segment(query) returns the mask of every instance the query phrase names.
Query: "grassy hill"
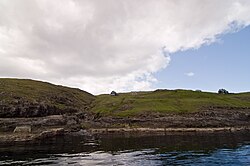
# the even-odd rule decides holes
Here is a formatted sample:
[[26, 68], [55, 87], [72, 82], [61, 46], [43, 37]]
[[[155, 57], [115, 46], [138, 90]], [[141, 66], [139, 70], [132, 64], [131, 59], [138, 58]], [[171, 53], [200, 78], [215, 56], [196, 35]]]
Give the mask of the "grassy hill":
[[82, 90], [55, 85], [49, 83], [38, 81], [22, 79], [18, 79], [0, 78], [0, 117], [29, 117], [42, 116], [67, 113], [88, 110], [92, 102], [96, 98], [92, 95]]
[[117, 96], [103, 95], [98, 96], [94, 103], [95, 107], [91, 110], [102, 115], [126, 117], [131, 116], [148, 113], [186, 113], [190, 113], [199, 111], [204, 110], [216, 108], [231, 109], [250, 109], [250, 93], [230, 94], [218, 94], [214, 93], [202, 92], [187, 90], [158, 90], [151, 92], [140, 92], [122, 93]]
[[37, 117], [42, 116], [63, 114], [67, 113], [84, 112], [97, 113], [97, 115], [105, 116], [128, 117], [144, 114], [158, 113], [162, 114], [169, 113], [189, 113], [216, 108], [223, 108], [224, 110], [231, 109], [250, 109], [250, 93], [228, 94], [220, 94], [187, 90], [159, 90], [148, 92], [139, 92], [121, 93], [117, 96], [103, 95], [94, 96], [86, 92], [79, 89], [71, 88], [55, 85], [49, 83], [38, 81], [22, 79], [16, 79], [0, 78], [0, 117]]

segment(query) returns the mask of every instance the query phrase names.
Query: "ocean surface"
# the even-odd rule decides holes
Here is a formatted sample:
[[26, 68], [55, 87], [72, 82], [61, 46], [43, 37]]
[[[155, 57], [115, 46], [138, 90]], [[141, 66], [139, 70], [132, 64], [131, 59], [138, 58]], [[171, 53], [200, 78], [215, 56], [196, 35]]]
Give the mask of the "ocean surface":
[[82, 136], [67, 136], [50, 139], [34, 144], [24, 144], [0, 145], [0, 165], [77, 165], [85, 165], [89, 166], [94, 165], [129, 165], [133, 166], [154, 165], [200, 165], [219, 166], [223, 165], [230, 166], [243, 165], [250, 166], [250, 133], [232, 134], [218, 134], [184, 134], [186, 135], [177, 134], [162, 136], [140, 136], [140, 137], [127, 134], [119, 136], [114, 136], [108, 135], [104, 137], [86, 139]]

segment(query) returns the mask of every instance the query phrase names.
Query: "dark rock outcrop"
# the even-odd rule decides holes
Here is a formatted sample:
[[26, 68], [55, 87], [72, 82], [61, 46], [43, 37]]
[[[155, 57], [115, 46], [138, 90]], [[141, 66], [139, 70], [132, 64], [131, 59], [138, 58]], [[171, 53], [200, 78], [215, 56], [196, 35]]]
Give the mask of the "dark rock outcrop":
[[21, 103], [20, 101], [20, 104], [13, 104], [3, 105], [5, 104], [0, 105], [0, 118], [4, 118], [27, 117], [40, 117], [52, 115], [60, 115], [68, 113], [74, 113], [78, 111], [77, 109], [71, 108], [66, 108], [62, 109], [55, 106], [48, 105], [43, 103], [33, 103], [25, 102]]

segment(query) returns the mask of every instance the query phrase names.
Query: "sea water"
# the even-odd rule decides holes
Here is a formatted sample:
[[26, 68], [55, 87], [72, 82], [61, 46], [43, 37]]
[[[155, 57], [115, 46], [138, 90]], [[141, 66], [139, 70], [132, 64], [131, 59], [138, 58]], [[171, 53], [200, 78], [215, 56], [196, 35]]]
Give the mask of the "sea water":
[[237, 165], [250, 165], [250, 133], [235, 134], [215, 133], [213, 134], [173, 134], [161, 136], [143, 136], [127, 135], [121, 136], [109, 135], [87, 139], [83, 136], [66, 136], [45, 140], [38, 143], [17, 143], [9, 145], [1, 145], [0, 150], [0, 165], [83, 165], [129, 165], [133, 166], [152, 165], [216, 165], [226, 165], [230, 166]]

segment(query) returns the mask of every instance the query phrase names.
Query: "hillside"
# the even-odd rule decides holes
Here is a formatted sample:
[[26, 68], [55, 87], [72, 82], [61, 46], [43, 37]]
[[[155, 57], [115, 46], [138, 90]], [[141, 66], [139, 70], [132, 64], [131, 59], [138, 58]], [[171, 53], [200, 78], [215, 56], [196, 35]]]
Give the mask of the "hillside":
[[50, 115], [57, 115], [61, 114], [77, 112], [82, 111], [87, 111], [89, 108], [91, 103], [95, 98], [94, 96], [86, 92], [79, 89], [70, 88], [61, 86], [54, 85], [49, 83], [38, 81], [22, 79], [18, 79], [0, 78], [0, 118], [7, 117], [38, 117]]
[[117, 96], [103, 95], [98, 96], [95, 102], [95, 106], [92, 111], [105, 115], [119, 116], [121, 117], [134, 116], [142, 114], [159, 113], [163, 114], [168, 113], [191, 113], [204, 110], [211, 109], [219, 108], [230, 109], [250, 109], [250, 93], [230, 94], [220, 94], [204, 92], [187, 90], [157, 90], [150, 92], [140, 92], [122, 93]]
[[128, 127], [146, 127], [155, 128], [170, 127], [178, 128], [182, 127], [187, 128], [193, 127], [197, 128], [206, 127], [220, 127], [250, 126], [250, 93], [230, 94], [220, 94], [187, 90], [155, 90], [157, 91], [145, 92], [138, 92], [122, 93], [117, 96], [105, 95], [99, 95], [94, 102], [92, 110], [96, 115], [94, 119], [94, 123], [88, 124], [88, 126], [93, 126], [100, 128], [104, 126], [113, 128]]
[[[16, 126], [29, 125], [39, 129], [46, 126], [50, 127], [55, 126], [78, 129], [83, 128], [123, 127], [129, 126], [152, 127], [207, 127], [242, 126], [246, 126], [250, 125], [250, 93], [228, 94], [220, 94], [187, 90], [159, 90], [147, 92], [139, 92], [121, 93], [117, 96], [105, 95], [94, 96], [84, 91], [77, 89], [54, 85], [49, 83], [31, 80], [15, 79], [2, 79], [0, 81], [0, 131], [13, 131]], [[48, 116], [50, 115], [59, 115], [57, 116]]]

